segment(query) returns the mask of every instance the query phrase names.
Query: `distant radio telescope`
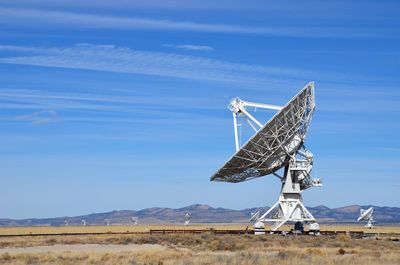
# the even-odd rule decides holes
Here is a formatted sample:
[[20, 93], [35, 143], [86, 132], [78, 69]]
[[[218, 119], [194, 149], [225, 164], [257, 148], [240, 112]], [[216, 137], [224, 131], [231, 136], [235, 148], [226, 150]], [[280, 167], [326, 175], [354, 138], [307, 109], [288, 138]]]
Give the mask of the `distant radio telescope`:
[[190, 214], [190, 213], [187, 212], [184, 217], [185, 221], [184, 219], [184, 225], [188, 226], [189, 225], [192, 218]]
[[365, 227], [370, 228], [374, 227], [373, 226], [374, 221], [373, 214], [374, 209], [375, 208], [371, 207], [366, 210], [364, 209], [360, 209], [360, 215], [357, 221], [366, 221], [366, 223]]

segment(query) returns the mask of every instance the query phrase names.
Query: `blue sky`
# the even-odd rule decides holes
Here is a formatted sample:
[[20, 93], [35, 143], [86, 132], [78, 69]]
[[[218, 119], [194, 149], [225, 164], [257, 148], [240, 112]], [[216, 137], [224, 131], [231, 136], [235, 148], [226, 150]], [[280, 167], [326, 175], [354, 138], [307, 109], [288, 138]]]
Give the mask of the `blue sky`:
[[[0, 217], [17, 218], [74, 215], [118, 209], [138, 209], [157, 206], [174, 208], [196, 203], [205, 203], [216, 207], [243, 208], [271, 205], [277, 200], [280, 184], [278, 178], [266, 177], [238, 184], [209, 182], [209, 177], [233, 154], [234, 146], [231, 114], [226, 107], [230, 98], [237, 96], [252, 101], [283, 105], [309, 81], [315, 80], [317, 108], [306, 144], [315, 155], [314, 174], [324, 180], [324, 187], [307, 190], [303, 195], [306, 205], [324, 205], [335, 207], [352, 204], [400, 206], [400, 185], [398, 169], [400, 165], [400, 87], [400, 3], [396, 1], [281, 1], [131, 1], [124, 0], [98, 1], [2, 0], [0, 6], [0, 174], [2, 189], [0, 196]], [[273, 112], [258, 112], [258, 117], [265, 122]]]

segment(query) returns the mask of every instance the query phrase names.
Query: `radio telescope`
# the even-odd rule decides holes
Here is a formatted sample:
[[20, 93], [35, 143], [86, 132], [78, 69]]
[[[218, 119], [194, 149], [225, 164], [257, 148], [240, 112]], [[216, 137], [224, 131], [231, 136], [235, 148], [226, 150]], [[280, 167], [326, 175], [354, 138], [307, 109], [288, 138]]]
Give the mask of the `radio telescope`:
[[[233, 119], [236, 153], [211, 177], [211, 181], [218, 181], [236, 183], [268, 175], [272, 175], [280, 179], [282, 184], [279, 199], [268, 211], [262, 214], [254, 220], [257, 225], [272, 224], [271, 230], [276, 231], [287, 222], [293, 223], [304, 222], [316, 223], [315, 219], [303, 204], [301, 192], [311, 187], [322, 186], [321, 179], [311, 179], [311, 172], [313, 165], [313, 155], [304, 145], [315, 107], [314, 90], [314, 83], [310, 82], [294, 97], [283, 107], [274, 105], [249, 102], [236, 98], [232, 99], [228, 107], [232, 113]], [[253, 129], [255, 133], [243, 146], [239, 147], [238, 126], [238, 117], [246, 121]], [[259, 108], [279, 111], [264, 125], [248, 112], [252, 108]], [[279, 173], [282, 168], [283, 172]]]
[[82, 225], [85, 226], [87, 226], [87, 223], [85, 219], [80, 220], [82, 221]]
[[137, 225], [138, 223], [138, 217], [132, 217], [132, 221], [133, 225]]
[[110, 226], [110, 220], [106, 218], [104, 221], [104, 223], [106, 226]]
[[251, 222], [256, 221], [258, 220], [260, 215], [260, 211], [259, 210], [255, 212], [251, 212], [250, 215], [251, 216], [249, 220]]
[[366, 210], [364, 209], [360, 209], [360, 217], [356, 220], [359, 221], [367, 221], [365, 227], [370, 228], [374, 227], [373, 226], [374, 220], [372, 215], [374, 210], [373, 207], [371, 207]]
[[192, 218], [190, 214], [190, 213], [187, 212], [184, 217], [185, 221], [184, 220], [184, 225], [187, 226], [189, 225]]

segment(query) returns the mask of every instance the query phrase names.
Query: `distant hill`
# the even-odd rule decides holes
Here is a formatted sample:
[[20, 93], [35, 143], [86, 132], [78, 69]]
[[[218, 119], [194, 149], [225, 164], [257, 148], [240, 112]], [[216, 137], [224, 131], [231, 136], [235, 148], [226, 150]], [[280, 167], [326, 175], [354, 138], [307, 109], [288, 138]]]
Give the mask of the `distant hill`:
[[[71, 217], [42, 218], [38, 219], [23, 219], [19, 220], [9, 219], [0, 219], [0, 226], [31, 226], [48, 225], [59, 226], [63, 225], [66, 219], [70, 225], [81, 225], [81, 220], [85, 219], [89, 225], [103, 225], [105, 219], [110, 220], [111, 224], [128, 224], [132, 223], [132, 217], [138, 217], [141, 224], [168, 223], [183, 223], [185, 213], [188, 212], [192, 215], [192, 223], [247, 223], [251, 213], [260, 210], [267, 210], [268, 207], [251, 208], [240, 210], [236, 210], [221, 208], [214, 208], [208, 205], [196, 204], [189, 206], [176, 209], [155, 207], [136, 211], [134, 210], [123, 210], [104, 213], [95, 213], [87, 215]], [[320, 223], [355, 223], [361, 208], [365, 209], [371, 207], [370, 205], [363, 206], [354, 205], [332, 209], [325, 206], [308, 207], [311, 213], [317, 218]], [[400, 207], [382, 207], [374, 206], [374, 218], [377, 224], [400, 224]]]

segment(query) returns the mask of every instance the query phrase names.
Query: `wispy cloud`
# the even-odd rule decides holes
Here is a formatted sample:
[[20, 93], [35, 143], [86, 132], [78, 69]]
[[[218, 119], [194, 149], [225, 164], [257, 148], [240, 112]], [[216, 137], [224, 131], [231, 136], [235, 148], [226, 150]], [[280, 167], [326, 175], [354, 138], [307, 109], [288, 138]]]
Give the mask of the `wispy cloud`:
[[268, 27], [221, 24], [200, 23], [189, 21], [179, 21], [160, 19], [132, 17], [109, 16], [93, 14], [54, 11], [35, 9], [5, 8], [0, 8], [0, 24], [7, 25], [28, 25], [31, 27], [36, 26], [49, 28], [56, 27], [58, 30], [60, 27], [69, 28], [106, 29], [131, 30], [163, 30], [186, 31], [216, 33], [243, 34], [255, 34], [286, 37], [339, 38], [373, 38], [377, 37], [392, 38], [399, 38], [399, 32], [397, 28], [382, 28], [360, 27], [355, 28], [322, 26], [318, 27], [312, 26], [272, 26]]
[[[316, 79], [325, 81], [324, 89], [317, 92], [321, 94], [320, 102], [325, 103], [320, 105], [319, 109], [324, 111], [357, 112], [371, 111], [371, 101], [376, 107], [372, 111], [400, 111], [397, 101], [398, 95], [387, 96], [378, 94], [380, 90], [375, 87], [367, 89], [361, 86], [343, 88], [338, 92], [338, 81], [351, 83], [354, 78], [341, 73], [327, 73], [309, 70], [273, 67], [267, 66], [235, 63], [208, 58], [204, 56], [192, 56], [170, 53], [142, 51], [119, 47], [112, 45], [94, 45], [86, 43], [81, 43], [74, 46], [66, 47], [40, 47], [0, 45], [0, 50], [13, 55], [0, 58], [0, 63], [102, 71], [149, 75], [222, 82], [235, 85], [249, 89], [278, 90]], [[142, 109], [147, 109], [155, 103], [165, 108], [179, 106], [193, 108], [214, 108], [224, 105], [219, 102], [202, 101], [177, 97], [159, 100], [153, 98], [149, 101], [149, 97], [137, 96], [98, 95], [88, 94], [45, 94], [33, 90], [13, 92], [9, 89], [1, 89], [0, 94], [2, 98], [12, 97], [7, 101], [1, 102], [1, 107], [11, 109], [57, 109], [61, 106], [70, 109], [93, 109], [107, 111], [111, 110], [124, 112], [133, 111], [132, 106], [140, 105]], [[332, 82], [335, 89], [329, 89], [327, 83]], [[366, 82], [371, 79], [367, 77], [359, 78]], [[348, 95], [338, 100], [337, 95]], [[107, 102], [107, 104], [97, 104], [101, 102]], [[140, 103], [154, 103], [148, 105]]]
[[205, 98], [198, 98], [179, 96], [164, 96], [160, 97], [148, 96], [141, 96], [124, 93], [123, 95], [92, 93], [74, 92], [76, 93], [58, 92], [55, 93], [50, 91], [30, 89], [14, 89], [0, 88], [1, 108], [13, 108], [17, 109], [23, 106], [30, 106], [36, 108], [71, 109], [106, 110], [110, 110], [122, 112], [137, 112], [141, 110], [162, 109], [164, 110], [177, 108], [182, 109], [188, 108], [193, 109], [205, 109], [210, 110], [218, 108], [219, 101], [215, 99]]
[[54, 122], [96, 124], [115, 124], [170, 125], [178, 126], [192, 124], [209, 124], [211, 128], [217, 124], [224, 124], [226, 120], [222, 118], [214, 117], [210, 117], [198, 112], [200, 110], [214, 110], [225, 106], [216, 102], [217, 101], [209, 98], [201, 98], [170, 96], [162, 96], [158, 97], [150, 96], [138, 96], [132, 93], [121, 95], [98, 93], [84, 93], [76, 92], [72, 93], [56, 91], [58, 92], [43, 90], [19, 89], [0, 89], [0, 108], [16, 111], [23, 114], [16, 116], [11, 116], [5, 112], [0, 116], [0, 121], [7, 122], [23, 121], [35, 124], [44, 124]]
[[41, 110], [43, 111], [39, 111], [26, 115], [17, 116], [16, 119], [22, 121], [26, 121], [30, 122], [34, 124], [38, 124], [38, 125], [51, 123], [59, 120], [57, 112], [53, 110]]
[[375, 149], [378, 149], [376, 150], [391, 152], [400, 154], [400, 147], [380, 147]]
[[[240, 12], [242, 14], [250, 11], [252, 15], [260, 13], [264, 16], [275, 18], [291, 19], [294, 18], [310, 19], [321, 18], [325, 19], [334, 17], [342, 19], [350, 19], [354, 20], [355, 16], [368, 19], [385, 18], [389, 20], [397, 15], [398, 3], [389, 1], [364, 1], [362, 5], [356, 1], [324, 1], [312, 0], [305, 2], [300, 2], [295, 0], [283, 1], [247, 0], [237, 0], [233, 1], [229, 0], [187, 0], [183, 1], [179, 0], [168, 0], [164, 1], [156, 0], [116, 0], [112, 1], [106, 0], [89, 1], [73, 0], [64, 1], [44, 0], [2, 0], [2, 5], [10, 5], [14, 7], [55, 8], [69, 8], [93, 10], [100, 9], [100, 10], [133, 11], [150, 9], [167, 11], [172, 10], [189, 12], [192, 11], [202, 11], [209, 12], [209, 10], [218, 11]], [[354, 11], [359, 11], [356, 15]], [[296, 10], [299, 12], [292, 12]], [[380, 11], [385, 10], [385, 12]]]
[[179, 49], [185, 50], [198, 51], [211, 51], [215, 50], [213, 48], [209, 46], [197, 45], [188, 44], [180, 45], [168, 44], [164, 44], [163, 47]]
[[112, 45], [102, 45], [81, 44], [70, 47], [64, 48], [43, 48], [12, 46], [8, 45], [0, 46], [0, 51], [2, 50], [18, 52], [22, 50], [27, 52], [20, 55], [15, 55], [11, 57], [0, 58], [0, 63], [28, 65], [65, 68], [80, 69], [126, 73], [153, 75], [184, 78], [191, 79], [197, 79], [232, 82], [240, 82], [248, 84], [256, 83], [269, 84], [286, 84], [291, 80], [296, 79], [304, 81], [321, 74], [310, 71], [296, 69], [269, 67], [265, 66], [234, 63], [202, 57], [189, 56], [170, 53], [151, 52], [134, 50], [127, 48], [116, 47]]
[[[399, 100], [399, 96], [387, 97], [379, 97], [378, 93], [369, 97], [364, 95], [345, 98], [338, 99], [337, 97], [328, 99], [326, 97], [323, 102], [319, 108], [319, 110], [327, 112], [335, 113], [358, 112], [366, 113], [393, 112], [400, 112], [400, 105], [398, 104]], [[354, 94], [356, 94], [356, 92], [361, 93], [362, 89], [358, 89]], [[373, 105], [375, 107], [370, 107]], [[375, 97], [376, 98], [370, 98]], [[340, 104], [337, 103], [340, 102]]]

